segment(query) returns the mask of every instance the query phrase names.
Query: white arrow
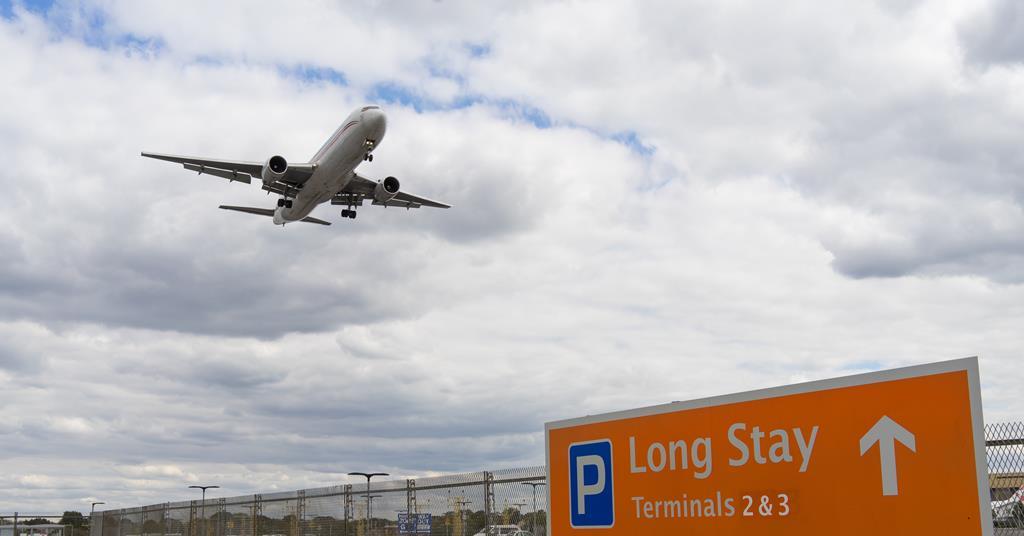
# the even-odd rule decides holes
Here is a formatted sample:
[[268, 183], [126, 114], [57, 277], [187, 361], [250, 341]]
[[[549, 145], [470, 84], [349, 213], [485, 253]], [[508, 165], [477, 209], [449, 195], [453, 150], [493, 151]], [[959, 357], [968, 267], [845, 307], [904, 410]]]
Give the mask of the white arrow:
[[860, 453], [862, 457], [876, 442], [879, 446], [882, 480], [883, 496], [894, 496], [899, 494], [895, 452], [895, 442], [898, 441], [912, 451], [916, 453], [916, 440], [913, 434], [887, 416], [883, 416], [860, 440]]

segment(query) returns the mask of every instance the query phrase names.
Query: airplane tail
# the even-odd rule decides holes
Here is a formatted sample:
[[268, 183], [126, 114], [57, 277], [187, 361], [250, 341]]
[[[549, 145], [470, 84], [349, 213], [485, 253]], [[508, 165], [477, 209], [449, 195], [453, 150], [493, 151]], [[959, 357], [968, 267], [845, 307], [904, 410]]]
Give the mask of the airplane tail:
[[[236, 206], [220, 205], [219, 208], [222, 209], [270, 217], [274, 217], [275, 211], [270, 209], [251, 207]], [[331, 225], [331, 223], [317, 218], [307, 217], [299, 221], [313, 223], [323, 225]]]

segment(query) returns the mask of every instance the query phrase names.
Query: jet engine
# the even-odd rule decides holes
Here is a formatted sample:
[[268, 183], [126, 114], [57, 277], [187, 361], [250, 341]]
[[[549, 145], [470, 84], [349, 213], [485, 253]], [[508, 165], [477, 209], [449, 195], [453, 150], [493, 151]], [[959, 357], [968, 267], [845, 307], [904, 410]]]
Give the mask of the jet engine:
[[264, 164], [262, 168], [261, 177], [264, 184], [268, 186], [274, 182], [282, 179], [287, 171], [288, 165], [286, 159], [278, 154], [269, 158]]
[[373, 194], [376, 201], [380, 203], [385, 203], [395, 197], [399, 191], [400, 187], [400, 183], [398, 179], [392, 176], [388, 176], [383, 181], [379, 181], [376, 186]]

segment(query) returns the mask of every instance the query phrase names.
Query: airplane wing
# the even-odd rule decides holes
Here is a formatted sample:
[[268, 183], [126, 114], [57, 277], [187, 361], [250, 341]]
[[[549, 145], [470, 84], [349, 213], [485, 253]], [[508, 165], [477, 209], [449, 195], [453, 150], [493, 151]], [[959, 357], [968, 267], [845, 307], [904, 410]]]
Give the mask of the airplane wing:
[[360, 205], [363, 197], [372, 200], [372, 204], [381, 206], [409, 208], [419, 208], [423, 206], [437, 208], [450, 209], [450, 205], [400, 191], [390, 201], [380, 202], [373, 198], [374, 191], [377, 186], [377, 182], [355, 174], [344, 190], [338, 193], [332, 201], [332, 204], [341, 205], [345, 204]]
[[[225, 160], [142, 152], [141, 156], [183, 164], [185, 169], [196, 171], [201, 174], [205, 173], [221, 177], [229, 180], [250, 183], [252, 178], [261, 179], [263, 164], [258, 162]], [[281, 188], [300, 186], [306, 182], [313, 173], [315, 166], [309, 163], [295, 164], [289, 163], [284, 177], [273, 185], [281, 184]]]

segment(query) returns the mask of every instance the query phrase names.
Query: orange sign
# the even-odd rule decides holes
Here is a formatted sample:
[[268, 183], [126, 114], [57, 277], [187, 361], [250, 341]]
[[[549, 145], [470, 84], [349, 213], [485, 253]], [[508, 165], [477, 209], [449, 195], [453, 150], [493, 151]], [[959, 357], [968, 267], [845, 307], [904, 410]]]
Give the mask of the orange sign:
[[955, 534], [959, 536], [992, 535], [992, 526], [986, 472], [977, 358], [959, 360], [550, 423], [546, 425], [550, 516], [548, 535], [565, 536], [573, 534], [626, 535], [776, 535]]

